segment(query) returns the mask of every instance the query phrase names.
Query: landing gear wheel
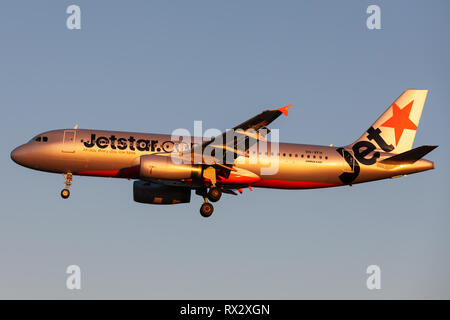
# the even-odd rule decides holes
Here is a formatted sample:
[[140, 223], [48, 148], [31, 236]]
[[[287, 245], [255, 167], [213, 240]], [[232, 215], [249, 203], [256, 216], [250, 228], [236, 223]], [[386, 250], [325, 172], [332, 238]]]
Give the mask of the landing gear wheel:
[[211, 216], [214, 210], [213, 205], [209, 203], [203, 203], [200, 209], [200, 213], [204, 218]]
[[70, 172], [67, 173], [62, 175], [65, 177], [65, 182], [66, 188], [61, 191], [61, 196], [64, 200], [65, 199], [69, 198], [70, 194], [70, 193], [69, 189], [72, 183], [72, 173]]
[[208, 193], [208, 199], [213, 202], [217, 202], [221, 197], [222, 193], [221, 189], [220, 189], [216, 187], [211, 187]]
[[65, 199], [69, 198], [70, 195], [70, 191], [67, 189], [63, 189], [61, 192], [61, 196], [64, 200]]

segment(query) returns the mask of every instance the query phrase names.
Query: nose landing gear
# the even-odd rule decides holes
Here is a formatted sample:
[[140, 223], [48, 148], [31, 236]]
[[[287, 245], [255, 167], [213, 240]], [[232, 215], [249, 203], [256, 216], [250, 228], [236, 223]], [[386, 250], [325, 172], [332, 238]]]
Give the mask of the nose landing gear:
[[72, 173], [68, 172], [70, 173], [65, 174], [65, 181], [66, 189], [65, 187], [62, 191], [61, 189], [61, 196], [64, 200], [65, 199], [69, 198], [70, 194], [70, 193], [69, 189], [72, 183]]

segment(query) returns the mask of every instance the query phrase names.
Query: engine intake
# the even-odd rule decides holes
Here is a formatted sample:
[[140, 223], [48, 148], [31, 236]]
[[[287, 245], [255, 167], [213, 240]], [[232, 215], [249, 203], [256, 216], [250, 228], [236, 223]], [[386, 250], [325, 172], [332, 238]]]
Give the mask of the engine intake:
[[177, 187], [162, 185], [154, 183], [142, 181], [135, 181], [133, 185], [133, 195], [134, 201], [141, 203], [156, 204], [167, 204], [188, 203], [190, 202], [191, 194], [191, 189], [183, 187]]
[[201, 177], [201, 172], [202, 170], [201, 165], [197, 165], [187, 164], [182, 163], [178, 164], [173, 162], [171, 156], [149, 155], [145, 155], [140, 157], [140, 174], [141, 178], [158, 179], [164, 179], [173, 180], [184, 179], [197, 178]]

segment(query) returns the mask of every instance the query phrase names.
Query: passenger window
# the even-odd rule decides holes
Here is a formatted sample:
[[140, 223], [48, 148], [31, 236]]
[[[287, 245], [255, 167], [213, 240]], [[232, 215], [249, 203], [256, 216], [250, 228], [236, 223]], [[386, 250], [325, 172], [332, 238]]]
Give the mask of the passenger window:
[[48, 141], [48, 137], [45, 136], [42, 138], [43, 142], [47, 142]]
[[39, 137], [35, 139], [35, 141], [40, 142], [41, 141], [41, 137]]

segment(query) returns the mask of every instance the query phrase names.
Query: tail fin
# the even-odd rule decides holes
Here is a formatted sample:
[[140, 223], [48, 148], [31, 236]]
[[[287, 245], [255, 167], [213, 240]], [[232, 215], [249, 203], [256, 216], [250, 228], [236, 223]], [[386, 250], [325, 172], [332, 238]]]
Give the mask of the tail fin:
[[402, 153], [411, 149], [413, 144], [416, 132], [428, 91], [429, 90], [407, 89], [395, 101], [377, 120], [357, 141], [350, 145], [351, 146], [361, 141], [373, 141], [377, 147], [381, 151], [397, 153]]

